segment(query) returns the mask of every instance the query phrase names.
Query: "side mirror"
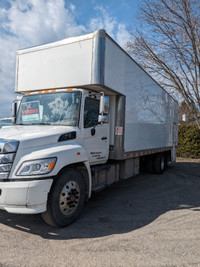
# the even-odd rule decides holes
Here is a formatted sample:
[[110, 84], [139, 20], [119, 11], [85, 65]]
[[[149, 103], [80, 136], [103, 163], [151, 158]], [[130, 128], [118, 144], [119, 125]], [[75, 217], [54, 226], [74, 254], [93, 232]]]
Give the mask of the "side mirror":
[[99, 112], [100, 114], [104, 114], [108, 115], [109, 113], [109, 96], [104, 96], [104, 95], [100, 97], [100, 108]]
[[16, 122], [17, 110], [17, 103], [15, 100], [12, 104], [12, 122], [15, 123]]
[[109, 116], [107, 115], [99, 115], [98, 118], [98, 122], [101, 123], [108, 123], [109, 121]]
[[108, 123], [109, 121], [109, 115], [108, 117], [109, 111], [109, 96], [105, 96], [103, 94], [100, 98], [100, 107], [99, 111], [100, 115], [98, 117], [98, 122], [101, 123]]

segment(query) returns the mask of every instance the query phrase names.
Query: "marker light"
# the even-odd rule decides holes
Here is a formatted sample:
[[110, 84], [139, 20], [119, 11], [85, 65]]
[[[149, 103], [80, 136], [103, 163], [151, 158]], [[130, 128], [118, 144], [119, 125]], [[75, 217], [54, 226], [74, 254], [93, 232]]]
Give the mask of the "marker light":
[[17, 176], [27, 176], [45, 174], [50, 173], [53, 169], [55, 165], [56, 161], [56, 158], [48, 158], [46, 159], [42, 159], [30, 161], [23, 162], [19, 169], [17, 173]]

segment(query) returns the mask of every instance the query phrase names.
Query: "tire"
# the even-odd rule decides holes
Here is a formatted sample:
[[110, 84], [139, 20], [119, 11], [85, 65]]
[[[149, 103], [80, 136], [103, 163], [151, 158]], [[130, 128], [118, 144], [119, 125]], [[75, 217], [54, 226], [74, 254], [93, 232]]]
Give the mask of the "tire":
[[165, 156], [165, 171], [167, 171], [168, 167], [168, 158], [166, 154]]
[[163, 174], [163, 173], [165, 169], [165, 165], [166, 161], [163, 153], [157, 153], [159, 154], [155, 154], [153, 164], [154, 173], [157, 174]]
[[44, 221], [48, 224], [55, 227], [64, 227], [72, 223], [79, 217], [85, 201], [85, 186], [84, 179], [81, 173], [75, 169], [69, 168], [58, 177], [55, 181], [53, 185], [49, 194], [47, 204], [47, 211], [41, 214]]

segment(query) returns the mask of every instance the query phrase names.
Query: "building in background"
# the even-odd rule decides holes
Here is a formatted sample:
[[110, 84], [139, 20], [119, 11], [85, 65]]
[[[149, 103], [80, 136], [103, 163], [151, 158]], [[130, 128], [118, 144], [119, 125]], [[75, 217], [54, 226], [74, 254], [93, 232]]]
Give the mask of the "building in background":
[[[195, 121], [194, 117], [193, 116], [187, 106], [184, 100], [180, 105], [179, 108], [179, 124], [183, 124], [187, 125], [190, 124], [188, 125], [196, 124]], [[199, 117], [200, 119], [200, 115], [199, 113]]]

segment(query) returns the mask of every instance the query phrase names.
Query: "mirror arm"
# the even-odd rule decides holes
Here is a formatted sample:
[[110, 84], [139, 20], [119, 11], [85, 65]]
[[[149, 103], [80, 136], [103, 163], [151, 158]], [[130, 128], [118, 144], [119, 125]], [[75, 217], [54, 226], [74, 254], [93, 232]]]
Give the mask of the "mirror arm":
[[16, 123], [17, 109], [17, 102], [15, 101], [13, 101], [12, 108], [12, 121], [14, 125]]

